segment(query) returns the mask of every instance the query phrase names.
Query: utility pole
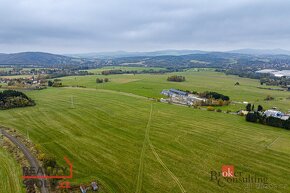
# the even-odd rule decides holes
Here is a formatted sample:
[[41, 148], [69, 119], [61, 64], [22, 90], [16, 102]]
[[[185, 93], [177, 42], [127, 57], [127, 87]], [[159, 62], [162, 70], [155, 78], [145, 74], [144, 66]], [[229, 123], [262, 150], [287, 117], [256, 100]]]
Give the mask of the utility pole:
[[75, 109], [73, 108], [75, 108], [74, 103], [74, 99], [72, 95], [71, 97], [71, 108]]
[[27, 139], [30, 140], [29, 137], [29, 133], [27, 128]]
[[0, 132], [0, 143], [1, 147], [3, 143], [3, 137], [4, 139], [1, 129]]

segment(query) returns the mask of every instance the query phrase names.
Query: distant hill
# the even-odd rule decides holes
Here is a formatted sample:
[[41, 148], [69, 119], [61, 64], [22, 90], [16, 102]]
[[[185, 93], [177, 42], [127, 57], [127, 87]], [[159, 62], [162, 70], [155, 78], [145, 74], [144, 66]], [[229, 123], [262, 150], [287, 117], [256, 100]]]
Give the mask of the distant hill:
[[194, 50], [159, 50], [161, 51], [143, 52], [128, 52], [124, 51], [106, 52], [91, 53], [77, 54], [72, 54], [66, 55], [72, 57], [91, 58], [103, 58], [101, 59], [112, 58], [130, 57], [141, 56], [151, 56], [149, 57], [156, 56], [163, 56], [168, 55], [177, 56], [193, 54], [202, 54], [207, 53], [206, 51]]
[[242, 54], [259, 55], [290, 55], [290, 51], [281, 49], [241, 49], [237, 50], [233, 50], [228, 52], [231, 53], [238, 53]]
[[63, 65], [74, 64], [78, 61], [77, 60], [71, 57], [47, 53], [39, 52], [21, 52], [23, 53], [4, 54], [0, 54], [0, 64], [7, 64], [11, 65], [15, 64], [15, 65], [19, 64], [24, 65], [30, 65], [28, 64], [35, 65]]

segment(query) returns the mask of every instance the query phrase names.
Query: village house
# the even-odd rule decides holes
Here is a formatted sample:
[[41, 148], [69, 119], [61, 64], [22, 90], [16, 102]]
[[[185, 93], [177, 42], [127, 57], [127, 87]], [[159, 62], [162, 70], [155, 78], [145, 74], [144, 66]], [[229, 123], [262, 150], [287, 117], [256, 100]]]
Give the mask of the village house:
[[290, 117], [290, 115], [288, 114], [286, 114], [280, 111], [271, 109], [270, 110], [266, 110], [264, 113], [265, 116], [268, 117], [273, 117], [278, 118], [284, 120], [288, 120]]

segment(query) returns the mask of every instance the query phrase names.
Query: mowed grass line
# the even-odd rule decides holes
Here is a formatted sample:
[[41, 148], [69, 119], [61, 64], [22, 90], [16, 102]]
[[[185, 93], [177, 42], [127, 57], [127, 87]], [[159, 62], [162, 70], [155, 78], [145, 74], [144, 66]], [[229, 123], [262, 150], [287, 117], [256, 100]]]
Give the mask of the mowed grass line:
[[7, 193], [24, 193], [25, 191], [26, 190], [22, 187], [21, 174], [21, 169], [19, 163], [18, 165], [12, 156], [5, 150], [0, 147], [0, 192]]
[[[0, 112], [1, 120], [2, 124], [10, 127], [19, 129], [25, 136], [28, 132], [30, 137], [35, 143], [42, 144], [44, 150], [53, 154], [62, 162], [64, 155], [67, 155], [74, 163], [75, 168], [74, 173], [76, 183], [86, 182], [96, 179], [100, 181], [104, 181], [104, 185], [110, 187], [112, 192], [125, 192], [129, 189], [134, 190], [134, 185], [132, 183], [135, 179], [138, 163], [136, 159], [131, 159], [132, 155], [138, 157], [142, 136], [142, 128], [145, 129], [148, 113], [148, 106], [147, 102], [131, 96], [126, 96], [93, 90], [63, 89], [51, 89], [41, 92], [31, 92], [38, 105], [34, 107], [30, 108], [17, 109], [9, 110], [4, 113]], [[75, 108], [71, 108], [70, 96], [74, 96]], [[136, 115], [136, 107], [138, 107], [138, 112]], [[130, 101], [129, 105], [126, 101]], [[7, 124], [8, 119], [10, 123]]]
[[158, 162], [166, 171], [179, 187], [182, 193], [184, 193], [186, 192], [184, 188], [177, 177], [173, 174], [170, 170], [160, 158], [153, 145], [150, 140], [150, 126], [152, 118], [153, 108], [153, 104], [151, 104], [150, 108], [150, 112], [146, 128], [144, 140], [140, 158], [139, 168], [137, 180], [137, 184], [135, 193], [137, 193], [141, 192], [142, 186], [143, 177], [144, 165], [144, 158], [147, 146], [147, 144], [148, 144], [150, 148]]
[[[289, 132], [278, 128], [268, 127], [262, 126], [258, 124], [250, 124], [244, 121], [241, 117], [208, 112], [194, 111], [190, 112], [180, 107], [176, 107], [175, 112], [169, 111], [170, 106], [163, 106], [163, 104], [158, 104], [159, 113], [153, 113], [154, 118], [151, 127], [151, 137], [160, 157], [169, 168], [171, 168], [173, 173], [177, 174], [182, 183], [187, 190], [195, 190], [195, 192], [244, 192], [245, 190], [236, 185], [221, 189], [214, 183], [210, 181], [210, 170], [220, 171], [222, 165], [233, 164], [237, 171], [267, 176], [272, 183], [277, 184], [286, 184], [288, 188], [279, 190], [273, 189], [265, 191], [267, 192], [285, 192], [289, 191], [289, 183], [287, 179], [289, 178], [289, 165], [286, 164], [289, 162], [289, 154], [271, 150], [267, 150], [266, 145], [270, 143], [280, 135], [285, 136], [289, 139]], [[220, 124], [216, 124], [210, 117], [216, 117]], [[180, 133], [184, 133], [178, 143], [176, 140]], [[255, 189], [250, 192], [264, 192], [264, 190], [259, 190]], [[232, 124], [227, 124], [230, 119]]]
[[148, 144], [149, 134], [150, 130], [150, 126], [152, 114], [153, 105], [151, 103], [150, 109], [150, 113], [148, 119], [148, 121], [146, 127], [144, 139], [142, 148], [140, 158], [138, 174], [137, 181], [136, 189], [135, 193], [140, 193], [142, 189], [143, 174], [144, 168], [144, 158], [145, 154]]
[[[71, 182], [77, 184], [98, 180], [103, 186], [102, 192], [136, 193], [136, 182], [140, 169], [140, 154], [142, 150], [150, 111], [149, 105], [153, 102], [146, 99], [123, 95], [117, 92], [108, 92], [92, 89], [88, 90], [59, 88], [50, 88], [45, 90], [28, 92], [26, 93], [35, 100], [37, 105], [33, 107], [0, 111], [0, 124], [9, 127], [16, 129], [24, 135], [28, 132], [31, 140], [35, 143], [40, 145], [44, 151], [56, 156], [60, 163], [64, 165], [63, 156], [65, 155], [74, 163], [74, 178]], [[250, 190], [251, 193], [270, 192], [290, 192], [289, 184], [290, 174], [290, 152], [283, 146], [272, 144], [276, 147], [265, 148], [279, 136], [284, 140], [278, 143], [286, 144], [290, 138], [290, 134], [287, 130], [246, 122], [243, 117], [226, 114], [196, 110], [189, 108], [159, 103], [154, 103], [154, 110], [151, 114], [150, 129], [150, 141], [155, 150], [145, 152], [141, 193], [163, 192], [180, 193], [180, 188], [156, 158], [158, 157], [177, 179], [187, 192], [208, 193], [231, 193], [250, 192], [243, 189], [240, 184], [234, 184], [221, 188], [214, 182], [210, 181], [210, 170], [220, 171], [222, 165], [228, 164], [235, 166], [235, 170], [267, 177], [272, 184], [287, 184], [286, 189], [272, 189], [268, 190], [256, 189]], [[71, 107], [71, 96], [74, 96], [74, 108]]]

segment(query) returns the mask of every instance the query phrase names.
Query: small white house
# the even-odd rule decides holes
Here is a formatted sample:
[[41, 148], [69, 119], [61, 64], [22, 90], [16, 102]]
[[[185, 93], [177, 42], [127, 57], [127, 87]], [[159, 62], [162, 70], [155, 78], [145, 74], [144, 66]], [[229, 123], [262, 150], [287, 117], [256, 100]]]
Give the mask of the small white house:
[[265, 115], [268, 117], [273, 117], [280, 118], [284, 116], [285, 114], [282, 112], [275, 110], [270, 109], [272, 110], [267, 110], [264, 112], [264, 116]]

